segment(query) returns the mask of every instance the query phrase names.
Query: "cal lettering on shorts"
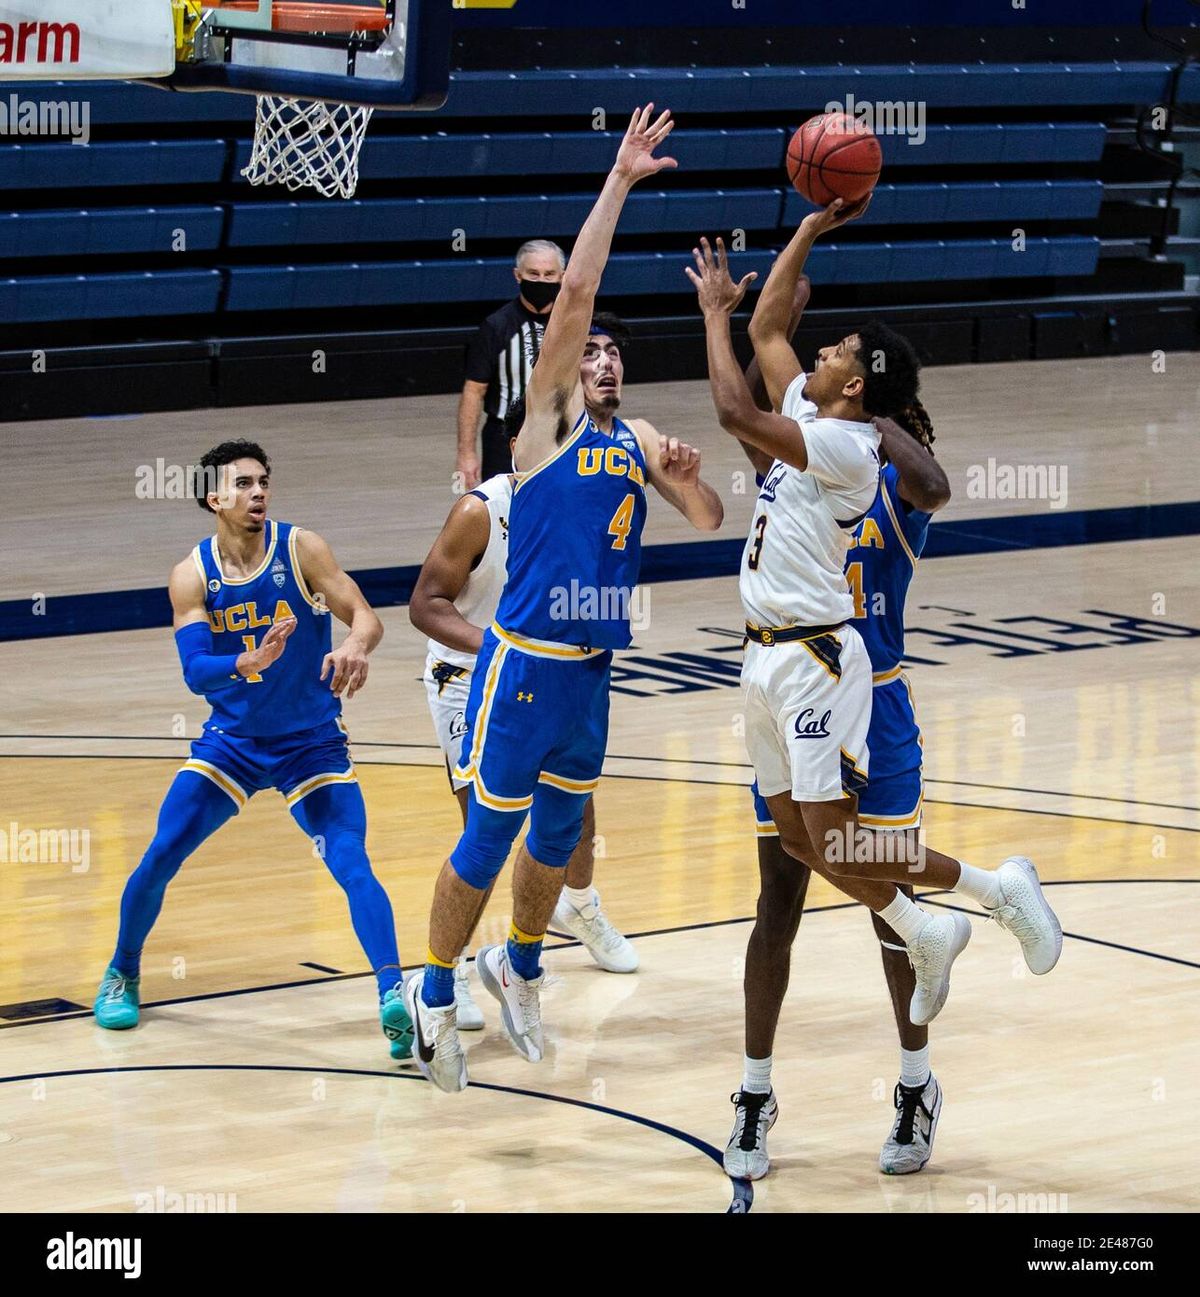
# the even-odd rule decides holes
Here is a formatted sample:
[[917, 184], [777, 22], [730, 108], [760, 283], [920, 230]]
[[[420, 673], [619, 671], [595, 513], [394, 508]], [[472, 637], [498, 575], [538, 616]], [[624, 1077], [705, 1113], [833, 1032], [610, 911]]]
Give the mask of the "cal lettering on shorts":
[[48, 1239], [46, 1267], [50, 1270], [121, 1270], [126, 1278], [137, 1279], [141, 1274], [141, 1238], [104, 1238], [76, 1237], [73, 1232], [67, 1232], [65, 1236]]

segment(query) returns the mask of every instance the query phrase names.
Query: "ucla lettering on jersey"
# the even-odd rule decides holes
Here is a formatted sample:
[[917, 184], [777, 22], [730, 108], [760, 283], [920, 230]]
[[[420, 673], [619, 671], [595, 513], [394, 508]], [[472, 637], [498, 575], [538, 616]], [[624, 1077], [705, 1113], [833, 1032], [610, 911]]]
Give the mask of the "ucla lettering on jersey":
[[904, 610], [908, 588], [927, 537], [931, 514], [910, 507], [899, 497], [899, 472], [890, 462], [883, 467], [874, 502], [855, 530], [846, 561], [846, 577], [854, 602], [853, 624], [864, 639], [875, 676], [898, 669], [904, 653]]
[[193, 549], [193, 559], [205, 583], [205, 604], [218, 656], [254, 650], [273, 623], [295, 616], [298, 623], [279, 658], [267, 670], [207, 696], [213, 711], [205, 725], [235, 736], [272, 737], [310, 729], [340, 716], [341, 702], [319, 678], [321, 665], [332, 644], [331, 612], [311, 594], [304, 580], [296, 550], [299, 529], [288, 523], [267, 519], [264, 532], [265, 555], [258, 569], [246, 578], [227, 578], [223, 572], [215, 535]]
[[518, 475], [510, 516], [508, 579], [495, 618], [500, 627], [515, 637], [601, 649], [624, 649], [631, 643], [630, 607], [640, 570], [641, 536], [647, 511], [645, 458], [636, 434], [617, 418], [610, 436], [602, 432], [585, 412], [553, 456], [531, 471]]

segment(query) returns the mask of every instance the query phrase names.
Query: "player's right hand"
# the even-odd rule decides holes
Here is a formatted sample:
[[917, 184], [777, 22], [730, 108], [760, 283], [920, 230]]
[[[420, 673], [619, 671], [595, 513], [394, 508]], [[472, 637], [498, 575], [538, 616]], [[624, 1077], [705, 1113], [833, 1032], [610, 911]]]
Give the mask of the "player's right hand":
[[283, 653], [286, 642], [298, 624], [296, 617], [292, 616], [281, 620], [272, 625], [263, 639], [254, 650], [238, 655], [237, 668], [240, 674], [247, 675], [260, 673], [275, 662]]
[[674, 126], [669, 110], [664, 110], [652, 124], [650, 119], [654, 106], [652, 102], [643, 109], [635, 109], [614, 163], [613, 171], [624, 177], [632, 184], [665, 168], [674, 168], [679, 164], [673, 157], [653, 157], [653, 151], [670, 133]]
[[717, 237], [717, 254], [715, 261], [707, 238], [701, 237], [701, 247], [692, 249], [696, 268], [685, 267], [685, 272], [697, 289], [699, 304], [704, 314], [731, 314], [741, 301], [750, 284], [757, 280], [757, 272], [750, 272], [737, 283], [733, 281], [728, 269], [728, 262], [723, 240]]
[[841, 198], [837, 198], [822, 211], [810, 213], [802, 222], [802, 226], [815, 238], [850, 221], [862, 216], [869, 206], [873, 195], [873, 191], [853, 204], [846, 204]]

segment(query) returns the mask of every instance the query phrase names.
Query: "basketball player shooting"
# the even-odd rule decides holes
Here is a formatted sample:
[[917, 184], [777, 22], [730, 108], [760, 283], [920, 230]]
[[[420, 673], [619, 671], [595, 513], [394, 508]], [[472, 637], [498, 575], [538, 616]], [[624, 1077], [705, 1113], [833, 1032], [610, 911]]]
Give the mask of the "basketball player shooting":
[[[713, 399], [723, 428], [772, 459], [743, 556], [741, 583], [748, 643], [743, 668], [747, 745], [760, 790], [787, 855], [813, 868], [877, 914], [903, 941], [917, 977], [909, 1012], [915, 1026], [932, 1021], [948, 996], [951, 965], [970, 937], [970, 923], [961, 913], [932, 917], [895, 886], [914, 883], [964, 892], [991, 911], [1003, 908], [1033, 972], [1049, 972], [1061, 948], [1061, 932], [1029, 862], [983, 871], [928, 851], [915, 863], [902, 859], [861, 860], [856, 797], [867, 782], [872, 675], [866, 648], [853, 626], [854, 602], [843, 571], [847, 536], [871, 508], [878, 485], [880, 433], [870, 419], [901, 415], [916, 400], [918, 363], [909, 343], [881, 325], [869, 325], [821, 350], [813, 376], [805, 375], [790, 343], [789, 324], [797, 284], [814, 239], [864, 211], [869, 199], [846, 209], [840, 199], [807, 218], [775, 265], [750, 324], [755, 356], [771, 402], [782, 414], [758, 409], [731, 347], [729, 319], [755, 275], [733, 284], [720, 239], [715, 259], [706, 239], [688, 270], [704, 311]], [[769, 1084], [770, 1059], [748, 1041], [745, 1077], [730, 1149], [745, 1176], [766, 1173], [765, 1137], [778, 1112]], [[756, 1000], [754, 988], [779, 979], [753, 977], [748, 958], [747, 1004]], [[777, 1007], [768, 1024], [773, 1038]]]
[[531, 827], [514, 863], [513, 919], [507, 944], [480, 949], [475, 964], [484, 986], [500, 1002], [503, 1030], [520, 1056], [537, 1063], [545, 1052], [540, 1009], [541, 943], [562, 888], [564, 870], [581, 837], [584, 805], [598, 782], [606, 750], [611, 652], [631, 644], [630, 604], [638, 576], [647, 481], [699, 529], [716, 530], [724, 516], [719, 496], [699, 478], [700, 455], [696, 448], [633, 428], [614, 415], [607, 431], [587, 412], [580, 367], [594, 317], [594, 302], [621, 209], [634, 184], [676, 163], [653, 155], [674, 126], [667, 111], [653, 121], [651, 105], [634, 113], [600, 197], [580, 231], [527, 393], [526, 416], [513, 451], [517, 478], [510, 517], [508, 578], [493, 624], [484, 634], [471, 684], [459, 776], [470, 783], [466, 830], [439, 875], [432, 909], [428, 961], [404, 992], [415, 1029], [414, 1057], [420, 1070], [444, 1091], [460, 1091], [467, 1085], [467, 1067], [458, 1037], [454, 1000], [454, 962], [473, 932], [483, 897], [502, 866], [528, 814]]

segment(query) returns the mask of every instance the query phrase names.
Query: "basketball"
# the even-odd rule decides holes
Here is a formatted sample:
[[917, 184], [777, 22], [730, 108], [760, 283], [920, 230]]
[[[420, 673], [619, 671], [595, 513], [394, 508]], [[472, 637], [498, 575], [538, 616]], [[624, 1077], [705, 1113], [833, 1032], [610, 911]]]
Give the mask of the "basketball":
[[844, 113], [836, 112], [814, 116], [797, 130], [789, 143], [787, 154], [787, 169], [792, 185], [808, 201], [824, 208], [838, 197], [847, 203], [856, 202], [872, 191], [879, 177], [882, 159], [878, 140], [868, 125]]

